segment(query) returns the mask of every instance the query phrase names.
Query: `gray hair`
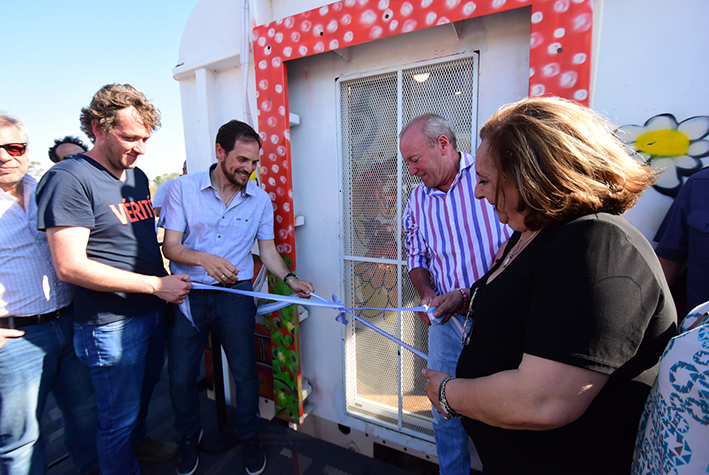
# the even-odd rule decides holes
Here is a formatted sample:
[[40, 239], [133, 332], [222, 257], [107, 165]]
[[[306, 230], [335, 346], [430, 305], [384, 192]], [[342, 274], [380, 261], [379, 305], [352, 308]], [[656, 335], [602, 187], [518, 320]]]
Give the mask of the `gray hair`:
[[14, 128], [19, 131], [20, 135], [23, 137], [22, 141], [27, 142], [28, 137], [26, 127], [23, 122], [17, 119], [11, 117], [5, 114], [0, 113], [0, 129], [9, 128]]
[[438, 139], [441, 135], [445, 135], [448, 139], [453, 149], [457, 151], [457, 141], [454, 129], [451, 123], [446, 119], [439, 115], [431, 113], [426, 113], [411, 120], [402, 130], [399, 135], [399, 140], [413, 125], [421, 124], [422, 135], [430, 147], [434, 147]]

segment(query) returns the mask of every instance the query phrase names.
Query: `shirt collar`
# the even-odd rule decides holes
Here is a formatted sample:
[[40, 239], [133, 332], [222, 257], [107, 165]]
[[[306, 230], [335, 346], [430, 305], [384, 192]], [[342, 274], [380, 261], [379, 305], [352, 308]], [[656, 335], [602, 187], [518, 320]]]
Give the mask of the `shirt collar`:
[[[474, 166], [475, 161], [475, 157], [471, 154], [460, 152], [459, 170], [453, 182], [449, 191], [455, 187], [461, 178], [464, 172], [468, 169]], [[429, 188], [424, 186], [425, 192], [430, 196], [444, 196], [447, 194], [436, 188]], [[474, 169], [469, 172], [475, 173]]]

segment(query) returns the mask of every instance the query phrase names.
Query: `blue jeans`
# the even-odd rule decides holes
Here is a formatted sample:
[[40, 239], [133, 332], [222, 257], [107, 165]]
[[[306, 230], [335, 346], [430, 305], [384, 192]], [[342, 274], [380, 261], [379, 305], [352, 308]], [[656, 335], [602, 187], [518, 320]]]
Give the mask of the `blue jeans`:
[[40, 421], [50, 389], [63, 415], [66, 447], [80, 473], [86, 473], [98, 469], [96, 446], [96, 403], [88, 369], [77, 359], [72, 346], [73, 330], [70, 317], [63, 316], [51, 322], [22, 328], [25, 332], [23, 337], [6, 339], [6, 344], [0, 351], [0, 473], [11, 475], [46, 474], [45, 448], [40, 436]]
[[[197, 381], [201, 359], [210, 329], [216, 334], [225, 352], [235, 382], [236, 416], [237, 424], [236, 435], [244, 440], [256, 435], [259, 424], [259, 380], [255, 361], [254, 338], [256, 307], [253, 298], [225, 292], [209, 294], [194, 291], [188, 296], [195, 329], [181, 312], [176, 312], [174, 327], [168, 328], [168, 368], [170, 379], [170, 394], [176, 417], [176, 431], [184, 437], [194, 435], [200, 430], [199, 405]], [[238, 290], [253, 290], [250, 281], [238, 285]]]
[[[434, 434], [439, 462], [439, 470], [441, 475], [470, 475], [470, 456], [468, 448], [468, 442], [469, 438], [463, 427], [460, 419], [453, 419], [447, 420], [433, 408], [434, 419], [433, 424]], [[436, 325], [429, 327], [429, 355], [428, 368], [439, 371], [443, 371], [455, 377], [457, 363], [463, 348], [460, 335], [456, 331], [450, 320], [444, 326]]]
[[90, 368], [98, 410], [98, 449], [100, 469], [103, 475], [118, 475], [139, 474], [140, 469], [132, 446], [147, 434], [146, 420], [149, 402], [154, 388], [159, 380], [164, 361], [164, 312], [162, 308], [144, 315], [98, 326], [74, 324], [75, 333], [74, 344], [77, 355]]

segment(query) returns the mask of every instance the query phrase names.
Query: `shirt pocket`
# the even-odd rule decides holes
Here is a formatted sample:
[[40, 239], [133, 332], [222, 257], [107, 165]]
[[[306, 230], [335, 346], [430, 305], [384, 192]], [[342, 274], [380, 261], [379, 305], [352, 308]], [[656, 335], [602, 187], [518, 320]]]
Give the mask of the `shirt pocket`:
[[230, 238], [235, 238], [249, 240], [255, 239], [258, 224], [253, 214], [243, 213], [227, 216], [227, 227], [226, 232]]

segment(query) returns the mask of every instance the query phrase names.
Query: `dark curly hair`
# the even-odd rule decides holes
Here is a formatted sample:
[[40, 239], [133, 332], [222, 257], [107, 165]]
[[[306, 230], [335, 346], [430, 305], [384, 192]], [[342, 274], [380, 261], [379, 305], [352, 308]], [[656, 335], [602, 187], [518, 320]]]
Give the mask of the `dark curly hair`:
[[57, 163], [63, 160], [57, 155], [56, 151], [59, 146], [65, 144], [73, 144], [78, 146], [82, 148], [84, 152], [88, 151], [88, 147], [86, 146], [82, 140], [77, 137], [73, 136], [66, 136], [61, 139], [55, 139], [53, 146], [49, 148], [48, 153], [49, 157], [52, 162]]

